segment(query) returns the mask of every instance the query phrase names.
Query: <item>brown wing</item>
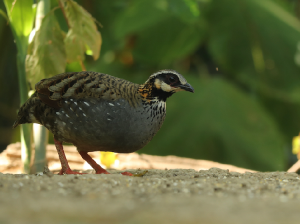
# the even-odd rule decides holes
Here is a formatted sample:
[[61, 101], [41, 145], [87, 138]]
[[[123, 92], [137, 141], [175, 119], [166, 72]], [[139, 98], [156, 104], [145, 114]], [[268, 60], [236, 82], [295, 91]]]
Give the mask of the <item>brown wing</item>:
[[131, 83], [131, 82], [111, 76], [105, 74], [93, 72], [83, 72], [63, 73], [55, 76], [48, 79], [44, 79], [38, 82], [35, 86], [39, 99], [49, 106], [57, 109], [61, 107], [61, 100], [73, 97], [78, 99], [83, 98], [99, 98], [113, 100], [117, 99], [121, 97], [125, 98], [130, 100], [133, 105], [137, 103], [135, 97], [132, 97], [134, 90], [138, 88], [139, 85]]

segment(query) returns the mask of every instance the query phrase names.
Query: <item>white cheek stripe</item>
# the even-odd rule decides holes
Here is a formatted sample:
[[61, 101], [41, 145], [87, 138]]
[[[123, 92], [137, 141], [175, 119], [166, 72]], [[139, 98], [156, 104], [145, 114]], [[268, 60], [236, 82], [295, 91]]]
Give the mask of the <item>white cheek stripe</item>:
[[161, 82], [161, 89], [166, 92], [168, 92], [172, 91], [172, 87], [164, 82]]

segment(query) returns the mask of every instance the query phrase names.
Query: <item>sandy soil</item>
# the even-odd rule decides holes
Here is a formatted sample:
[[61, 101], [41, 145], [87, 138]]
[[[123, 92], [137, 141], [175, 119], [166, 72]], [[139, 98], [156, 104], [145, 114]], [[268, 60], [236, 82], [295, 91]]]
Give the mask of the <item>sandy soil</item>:
[[[122, 223], [126, 224], [151, 223], [249, 223], [300, 223], [300, 177], [295, 173], [276, 172], [272, 173], [247, 173], [243, 174], [215, 168], [198, 171], [190, 169], [150, 170], [142, 177], [131, 177], [119, 175], [120, 171], [111, 171], [115, 174], [107, 175], [103, 174], [69, 175], [60, 176], [49, 173], [40, 173], [36, 175], [12, 174], [0, 174], [0, 224], [21, 223], [41, 223], [45, 224], [62, 223], [67, 224], [96, 223]], [[128, 170], [134, 173], [140, 173], [140, 170]]]

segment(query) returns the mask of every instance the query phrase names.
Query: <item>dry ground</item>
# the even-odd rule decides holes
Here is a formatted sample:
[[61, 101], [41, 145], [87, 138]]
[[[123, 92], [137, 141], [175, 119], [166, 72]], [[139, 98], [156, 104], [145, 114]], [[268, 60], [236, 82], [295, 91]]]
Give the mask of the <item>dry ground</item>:
[[[142, 177], [131, 177], [119, 175], [119, 171], [111, 171], [115, 174], [107, 175], [103, 174], [71, 175], [62, 176], [46, 174], [31, 175], [17, 174], [0, 174], [0, 224], [18, 223], [69, 224], [97, 223], [147, 224], [158, 223], [174, 224], [181, 223], [241, 223], [245, 224], [262, 223], [267, 224], [272, 223], [300, 223], [300, 177], [295, 173], [276, 172], [272, 173], [251, 173], [247, 172], [243, 174], [220, 169], [212, 168], [213, 169], [197, 171], [192, 169], [151, 170]], [[134, 173], [142, 171], [136, 170], [130, 170]]]

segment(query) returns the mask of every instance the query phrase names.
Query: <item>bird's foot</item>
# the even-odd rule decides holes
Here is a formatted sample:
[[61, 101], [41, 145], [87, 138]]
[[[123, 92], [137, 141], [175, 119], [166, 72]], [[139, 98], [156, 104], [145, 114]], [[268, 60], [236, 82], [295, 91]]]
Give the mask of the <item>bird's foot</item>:
[[96, 174], [111, 174], [109, 172], [102, 168], [100, 169], [95, 170], [96, 172]]
[[61, 169], [61, 170], [58, 174], [58, 175], [69, 174], [84, 174], [86, 173], [75, 172], [77, 171], [72, 171], [72, 170], [68, 168], [68, 169], [65, 170]]
[[132, 173], [128, 172], [124, 172], [120, 174], [123, 174], [121, 175], [130, 176], [134, 176]]

